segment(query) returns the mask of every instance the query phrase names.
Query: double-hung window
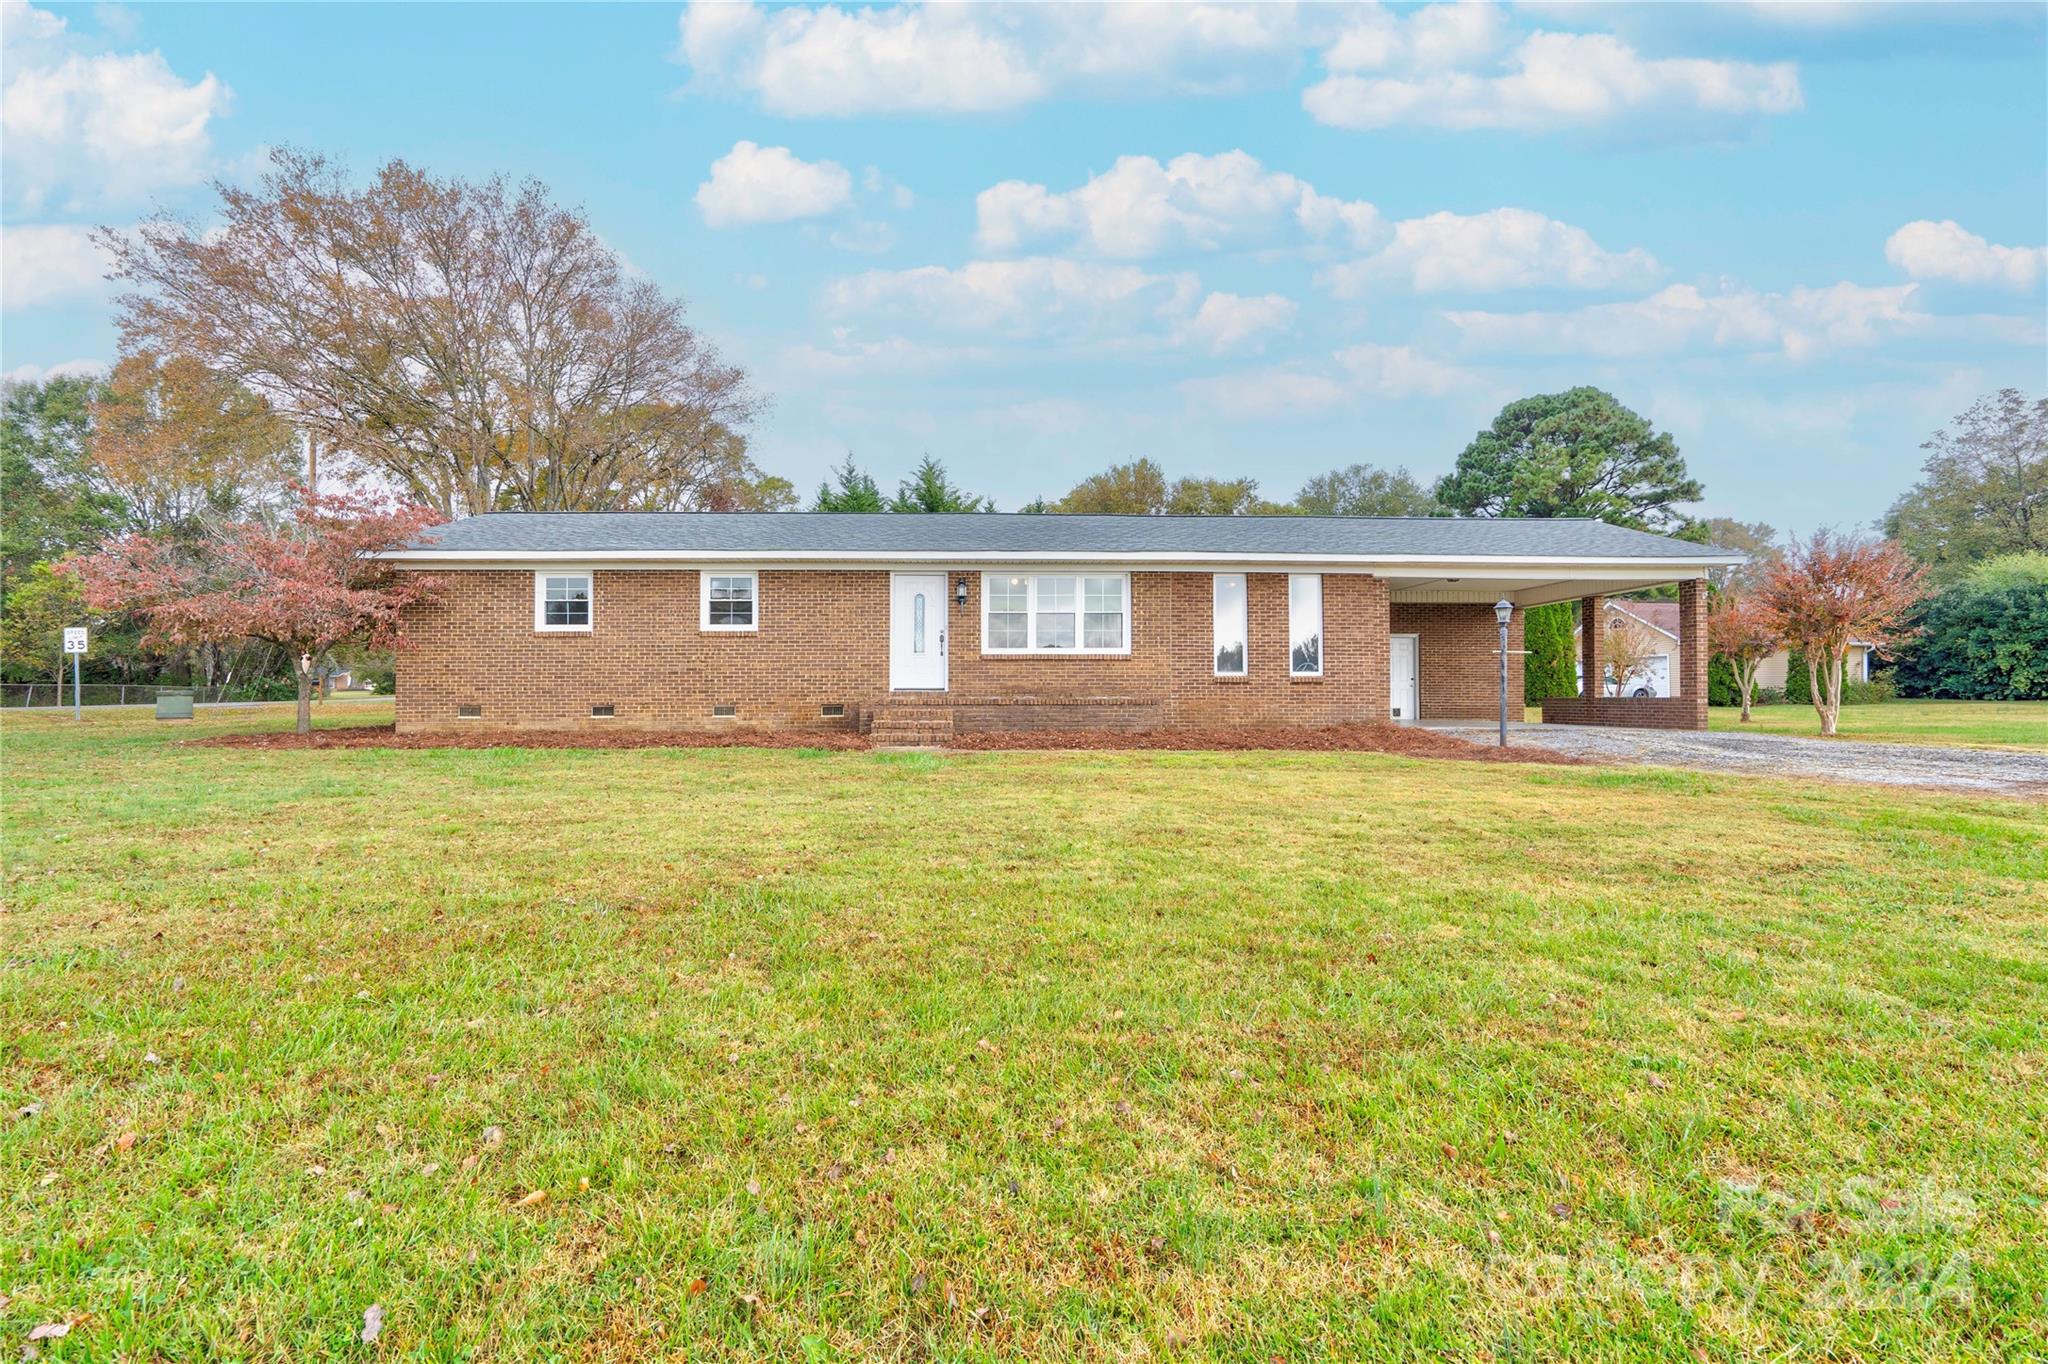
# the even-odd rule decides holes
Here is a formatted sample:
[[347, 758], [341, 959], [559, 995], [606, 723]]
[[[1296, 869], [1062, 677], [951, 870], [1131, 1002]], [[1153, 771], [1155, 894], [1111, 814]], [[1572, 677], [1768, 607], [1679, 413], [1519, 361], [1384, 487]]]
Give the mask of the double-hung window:
[[1296, 677], [1321, 677], [1323, 667], [1322, 577], [1316, 574], [1289, 574], [1289, 601], [1290, 675]]
[[986, 574], [983, 578], [983, 653], [1017, 653], [1125, 654], [1129, 652], [1129, 580], [1126, 574], [1053, 573], [1049, 574]]
[[1245, 574], [1215, 574], [1213, 581], [1213, 653], [1215, 674], [1220, 677], [1242, 677], [1248, 673], [1248, 616]]
[[705, 631], [732, 632], [758, 631], [758, 575], [754, 570], [704, 570], [700, 575], [700, 628]]
[[534, 588], [534, 629], [540, 632], [590, 632], [593, 627], [593, 575], [587, 570], [548, 569], [536, 572]]

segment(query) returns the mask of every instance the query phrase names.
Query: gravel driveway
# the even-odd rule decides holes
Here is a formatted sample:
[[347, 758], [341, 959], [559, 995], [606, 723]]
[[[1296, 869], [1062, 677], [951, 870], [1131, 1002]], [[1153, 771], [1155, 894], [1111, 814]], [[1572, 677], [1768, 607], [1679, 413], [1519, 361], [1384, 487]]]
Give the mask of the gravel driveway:
[[[1511, 727], [1510, 742], [1539, 745], [1594, 761], [1643, 763], [1716, 771], [1815, 777], [1844, 781], [1965, 790], [2011, 795], [2048, 796], [2048, 755], [1976, 749], [1828, 740], [1755, 734], [1531, 724]], [[1496, 732], [1492, 727], [1460, 727], [1451, 731], [1478, 742], [1491, 742]]]

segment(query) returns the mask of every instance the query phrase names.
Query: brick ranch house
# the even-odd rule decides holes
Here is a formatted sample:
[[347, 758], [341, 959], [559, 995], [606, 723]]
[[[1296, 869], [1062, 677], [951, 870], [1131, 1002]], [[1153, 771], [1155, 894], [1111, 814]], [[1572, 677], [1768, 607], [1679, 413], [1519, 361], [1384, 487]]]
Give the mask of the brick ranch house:
[[[894, 738], [935, 738], [970, 730], [1487, 719], [1498, 712], [1497, 599], [1512, 602], [1510, 649], [1520, 649], [1524, 607], [1581, 598], [1597, 620], [1603, 594], [1677, 582], [1679, 696], [1646, 700], [1583, 696], [1544, 703], [1549, 721], [1705, 728], [1704, 573], [1741, 556], [1594, 521], [1306, 517], [1174, 517], [996, 514], [493, 513], [457, 520], [386, 557], [442, 580], [438, 601], [409, 611], [396, 667], [398, 729], [766, 726], [859, 729]], [[1592, 632], [1585, 673], [1599, 678], [1599, 632]], [[1510, 705], [1521, 706], [1522, 667], [1510, 666]]]

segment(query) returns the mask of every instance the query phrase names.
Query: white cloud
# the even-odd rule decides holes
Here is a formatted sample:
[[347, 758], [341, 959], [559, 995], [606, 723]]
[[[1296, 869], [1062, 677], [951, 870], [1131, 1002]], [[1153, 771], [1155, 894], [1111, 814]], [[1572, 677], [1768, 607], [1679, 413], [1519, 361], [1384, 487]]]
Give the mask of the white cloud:
[[1504, 15], [1496, 5], [1480, 3], [1429, 5], [1402, 17], [1377, 5], [1362, 6], [1323, 54], [1323, 64], [1331, 71], [1382, 70], [1397, 67], [1441, 68], [1473, 64], [1497, 52], [1507, 37]]
[[985, 250], [1010, 251], [1047, 238], [1076, 236], [1092, 251], [1116, 258], [1137, 259], [1176, 249], [1209, 250], [1268, 242], [1285, 232], [1304, 231], [1316, 238], [1341, 234], [1354, 246], [1364, 246], [1377, 228], [1377, 213], [1370, 203], [1326, 197], [1295, 175], [1265, 169], [1254, 156], [1238, 150], [1212, 155], [1185, 153], [1164, 164], [1149, 156], [1122, 156], [1111, 168], [1072, 190], [1056, 193], [1041, 184], [1005, 180], [977, 196], [978, 238]]
[[1654, 257], [1639, 248], [1618, 252], [1604, 250], [1585, 230], [1521, 208], [1501, 208], [1472, 216], [1441, 212], [1395, 224], [1391, 242], [1376, 254], [1325, 270], [1317, 279], [1340, 297], [1353, 298], [1382, 281], [1404, 283], [1417, 292], [1482, 292], [1537, 287], [1592, 289], [1645, 286], [1663, 272]]
[[[1417, 57], [1397, 75], [1333, 74], [1303, 92], [1303, 107], [1319, 122], [1349, 129], [1372, 129], [1411, 124], [1452, 129], [1498, 128], [1540, 130], [1671, 116], [1741, 118], [1792, 112], [1803, 106], [1797, 68], [1789, 63], [1764, 64], [1695, 58], [1647, 58], [1613, 35], [1539, 32], [1527, 36], [1508, 57], [1505, 70], [1479, 71], [1456, 65], [1431, 67]], [[1339, 45], [1333, 54], [1353, 69], [1361, 69], [1371, 52]], [[1469, 50], [1445, 54], [1463, 60], [1472, 56]], [[1397, 47], [1387, 59], [1396, 62], [1404, 55]]]
[[1466, 371], [1424, 355], [1411, 347], [1364, 344], [1340, 350], [1334, 358], [1356, 388], [1382, 397], [1441, 396], [1472, 384], [1474, 378]]
[[1480, 380], [1470, 372], [1426, 355], [1409, 346], [1359, 344], [1334, 353], [1327, 367], [1282, 366], [1182, 381], [1181, 393], [1199, 405], [1234, 419], [1283, 419], [1310, 415], [1373, 398], [1384, 400], [1424, 397], [1439, 398], [1476, 388]]
[[78, 205], [135, 199], [157, 189], [195, 182], [204, 176], [212, 150], [208, 125], [229, 108], [231, 90], [210, 73], [192, 83], [179, 78], [160, 53], [63, 54], [63, 22], [28, 5], [8, 4], [5, 13], [8, 76], [0, 100], [0, 130], [6, 137], [9, 198], [34, 211], [64, 190], [66, 203]]
[[58, 363], [47, 367], [31, 363], [19, 365], [0, 373], [0, 382], [30, 384], [61, 377], [96, 377], [105, 373], [108, 367], [104, 362], [85, 359], [76, 359]]
[[1227, 417], [1242, 419], [1297, 417], [1325, 411], [1351, 401], [1353, 396], [1338, 379], [1297, 369], [1275, 368], [1185, 380], [1178, 387], [1193, 402]]
[[897, 271], [870, 271], [832, 283], [825, 292], [826, 308], [836, 314], [903, 318], [946, 330], [991, 332], [1021, 337], [1074, 336], [1132, 332], [1185, 319], [1193, 309], [1199, 286], [1192, 274], [1155, 274], [1136, 267], [1041, 257], [973, 262], [957, 268], [929, 266]]
[[692, 3], [681, 18], [679, 53], [703, 86], [752, 93], [769, 112], [796, 117], [843, 117], [879, 113], [974, 113], [1015, 109], [1076, 86], [1127, 93], [1133, 88], [1189, 93], [1233, 91], [1256, 80], [1282, 78], [1297, 65], [1304, 36], [1300, 13], [1290, 5], [905, 5], [852, 9], [837, 6], [760, 8], [751, 4]]
[[988, 358], [990, 352], [981, 347], [928, 345], [897, 336], [863, 341], [848, 327], [833, 328], [830, 344], [800, 343], [781, 352], [781, 367], [797, 382], [804, 382], [819, 375], [902, 374], [929, 374]]
[[767, 110], [783, 116], [849, 116], [872, 113], [981, 112], [1015, 107], [1041, 97], [1047, 86], [1017, 43], [984, 28], [982, 19], [969, 7], [866, 9], [851, 12], [834, 7], [761, 10], [749, 5], [692, 3], [681, 18], [681, 52], [699, 77], [755, 93]]
[[1184, 324], [1178, 335], [1179, 339], [1206, 348], [1215, 354], [1259, 347], [1268, 335], [1286, 330], [1292, 323], [1298, 310], [1294, 301], [1277, 294], [1248, 297], [1216, 291], [1206, 297], [1193, 317]]
[[1885, 259], [1913, 279], [1994, 285], [2020, 292], [2030, 292], [2048, 269], [2048, 247], [2012, 247], [1993, 244], [1950, 220], [1939, 221], [1921, 220], [1902, 225], [1886, 242]]
[[717, 228], [787, 221], [830, 214], [851, 204], [852, 177], [843, 167], [831, 161], [805, 162], [783, 146], [764, 147], [743, 139], [711, 165], [710, 177], [698, 187], [694, 199], [707, 225]]
[[76, 226], [26, 225], [0, 228], [0, 306], [10, 311], [74, 299], [95, 297], [104, 291], [107, 255], [89, 238], [91, 229]]
[[1918, 285], [1870, 287], [1844, 282], [1822, 288], [1796, 288], [1785, 293], [1733, 290], [1709, 294], [1692, 285], [1672, 285], [1643, 299], [1559, 312], [1446, 312], [1468, 346], [1478, 350], [1549, 354], [1579, 354], [1621, 358], [1669, 354], [1694, 348], [1779, 352], [1797, 361], [1831, 349], [1870, 347], [1892, 336], [1924, 329], [1933, 319], [1913, 306]]

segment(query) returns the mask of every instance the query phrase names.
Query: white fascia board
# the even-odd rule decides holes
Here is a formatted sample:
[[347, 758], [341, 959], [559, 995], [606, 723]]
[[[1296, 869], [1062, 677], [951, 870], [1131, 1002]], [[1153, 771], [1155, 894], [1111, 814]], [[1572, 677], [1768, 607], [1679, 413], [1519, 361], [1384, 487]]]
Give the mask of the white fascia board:
[[558, 551], [470, 551], [402, 550], [372, 556], [389, 562], [454, 569], [518, 568], [565, 559], [620, 569], [685, 569], [700, 565], [744, 564], [818, 570], [868, 569], [907, 564], [969, 569], [986, 565], [1086, 566], [1125, 565], [1196, 571], [1246, 566], [1368, 573], [1383, 576], [1527, 577], [1527, 570], [1588, 569], [1619, 570], [1628, 575], [1667, 580], [1700, 576], [1707, 569], [1740, 562], [1723, 557], [1693, 557], [1655, 560], [1632, 557], [1351, 555], [1347, 556], [1256, 553], [1220, 553], [1198, 556], [1175, 552], [1109, 552], [1081, 559], [1069, 553], [1013, 552], [878, 552], [856, 556], [824, 551], [765, 553], [758, 551], [580, 551], [569, 557]]

